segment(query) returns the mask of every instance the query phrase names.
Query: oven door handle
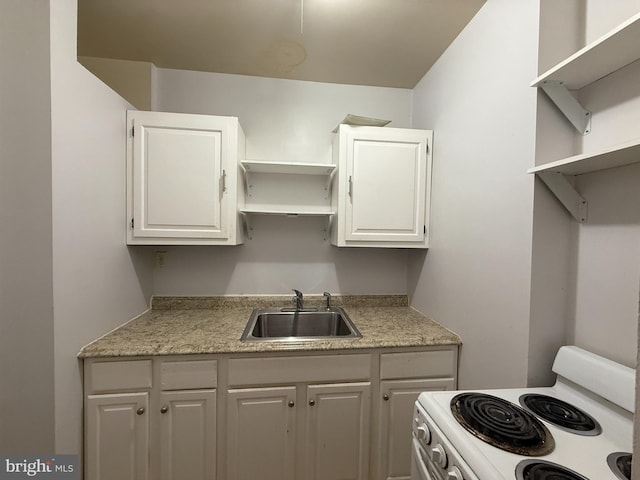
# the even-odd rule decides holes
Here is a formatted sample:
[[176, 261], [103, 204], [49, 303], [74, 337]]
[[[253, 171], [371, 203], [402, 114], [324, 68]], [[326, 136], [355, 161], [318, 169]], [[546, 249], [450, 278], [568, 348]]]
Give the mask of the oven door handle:
[[432, 477], [427, 470], [424, 459], [427, 455], [416, 438], [412, 438], [412, 457], [411, 480], [437, 480]]

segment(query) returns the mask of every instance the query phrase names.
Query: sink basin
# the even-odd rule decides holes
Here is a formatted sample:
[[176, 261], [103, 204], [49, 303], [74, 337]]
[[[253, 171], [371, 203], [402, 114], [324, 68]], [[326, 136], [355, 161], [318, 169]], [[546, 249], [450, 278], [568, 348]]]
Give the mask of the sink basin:
[[277, 341], [281, 342], [303, 340], [344, 339], [362, 338], [360, 333], [342, 308], [336, 307], [330, 309], [314, 310], [305, 310], [293, 311], [289, 309], [257, 309], [253, 311], [242, 335], [241, 341]]

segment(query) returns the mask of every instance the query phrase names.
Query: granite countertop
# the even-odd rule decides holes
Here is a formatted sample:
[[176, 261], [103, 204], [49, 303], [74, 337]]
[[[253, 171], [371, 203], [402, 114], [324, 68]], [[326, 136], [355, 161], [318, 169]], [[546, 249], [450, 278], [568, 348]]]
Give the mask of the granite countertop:
[[[83, 347], [78, 356], [82, 358], [189, 354], [251, 353], [287, 351], [315, 351], [451, 345], [461, 344], [461, 339], [457, 335], [410, 307], [406, 295], [376, 296], [332, 296], [332, 305], [343, 307], [362, 335], [360, 339], [339, 339], [286, 342], [241, 342], [240, 338], [253, 309], [274, 307], [291, 306], [291, 296], [178, 297], [153, 297], [152, 308], [113, 331]], [[305, 306], [323, 306], [324, 298], [317, 296], [305, 296]]]

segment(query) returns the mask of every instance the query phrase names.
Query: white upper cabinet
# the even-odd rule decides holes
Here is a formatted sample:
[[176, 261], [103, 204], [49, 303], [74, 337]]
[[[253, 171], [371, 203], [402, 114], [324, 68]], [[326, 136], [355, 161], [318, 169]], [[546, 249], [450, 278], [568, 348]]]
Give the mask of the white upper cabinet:
[[128, 140], [127, 145], [127, 182], [128, 244], [174, 245], [187, 244], [209, 245], [242, 243], [243, 237], [237, 215], [237, 199], [243, 188], [238, 172], [239, 160], [243, 158], [245, 139], [237, 118], [216, 116], [136, 111], [129, 111], [127, 115]]
[[432, 131], [381, 127], [357, 127], [342, 124], [334, 138], [333, 149], [334, 163], [338, 164], [332, 192], [332, 209], [338, 212], [332, 222], [331, 243], [338, 246], [428, 248], [428, 227], [431, 172], [431, 157]]

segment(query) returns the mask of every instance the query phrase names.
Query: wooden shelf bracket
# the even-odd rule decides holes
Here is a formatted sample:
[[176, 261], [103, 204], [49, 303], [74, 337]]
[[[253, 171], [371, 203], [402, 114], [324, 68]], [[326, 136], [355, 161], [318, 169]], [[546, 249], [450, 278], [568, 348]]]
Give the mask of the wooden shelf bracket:
[[547, 186], [551, 191], [569, 212], [578, 222], [583, 223], [587, 220], [588, 206], [587, 202], [575, 189], [562, 173], [547, 171], [535, 173]]
[[541, 83], [540, 87], [576, 129], [580, 133], [583, 135], [590, 133], [591, 129], [591, 112], [585, 109], [569, 91], [564, 84], [564, 82], [547, 80]]

